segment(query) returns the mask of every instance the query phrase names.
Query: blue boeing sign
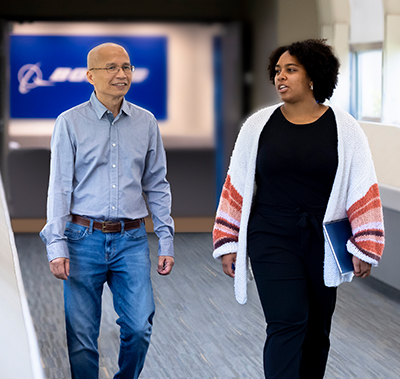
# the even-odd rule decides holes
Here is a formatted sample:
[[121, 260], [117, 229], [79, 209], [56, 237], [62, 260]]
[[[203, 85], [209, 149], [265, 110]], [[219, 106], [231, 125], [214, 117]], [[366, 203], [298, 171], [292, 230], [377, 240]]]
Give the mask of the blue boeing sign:
[[72, 107], [88, 100], [93, 89], [86, 79], [86, 55], [95, 46], [105, 42], [114, 42], [125, 47], [136, 69], [133, 75], [131, 88], [125, 98], [130, 101], [151, 111], [159, 121], [167, 119], [167, 38], [163, 36], [41, 36], [12, 35], [10, 41], [10, 59], [11, 73], [10, 90], [11, 118], [55, 118], [62, 112]]

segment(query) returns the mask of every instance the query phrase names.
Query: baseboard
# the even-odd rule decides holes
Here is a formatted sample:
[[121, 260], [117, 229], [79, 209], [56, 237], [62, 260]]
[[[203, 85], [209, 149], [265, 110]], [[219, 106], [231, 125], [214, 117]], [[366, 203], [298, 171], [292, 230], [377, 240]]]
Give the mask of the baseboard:
[[214, 217], [174, 217], [175, 227], [176, 232], [181, 233], [192, 233], [190, 232], [197, 233], [195, 232], [211, 233], [213, 229], [214, 221], [215, 221]]
[[46, 222], [46, 219], [11, 219], [11, 225], [14, 233], [39, 233], [44, 226]]
[[[202, 232], [208, 233], [212, 232], [213, 225], [214, 221], [214, 217], [174, 217], [175, 227], [175, 231], [178, 233], [198, 233]], [[11, 223], [14, 233], [39, 233], [46, 223], [46, 219], [11, 219]], [[149, 232], [154, 232], [152, 222], [149, 216], [146, 219], [146, 230]]]

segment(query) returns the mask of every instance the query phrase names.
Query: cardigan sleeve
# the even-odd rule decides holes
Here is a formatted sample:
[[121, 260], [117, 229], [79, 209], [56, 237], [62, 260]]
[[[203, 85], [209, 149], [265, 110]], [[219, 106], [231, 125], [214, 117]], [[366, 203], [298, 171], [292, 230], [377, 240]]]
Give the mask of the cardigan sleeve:
[[225, 254], [237, 252], [238, 239], [242, 210], [243, 198], [239, 193], [232, 183], [230, 174], [228, 174], [223, 187], [217, 212], [213, 232], [213, 239], [214, 257], [217, 258]]
[[349, 240], [347, 244], [348, 251], [360, 259], [373, 265], [377, 266], [381, 258], [384, 247], [384, 228], [382, 207], [379, 192], [378, 184], [374, 183], [365, 194], [352, 204], [347, 211], [347, 213], [352, 229], [353, 236]]
[[225, 254], [233, 253], [237, 253], [238, 249], [239, 232], [241, 223], [246, 174], [250, 161], [251, 149], [254, 142], [253, 129], [254, 120], [257, 116], [257, 113], [248, 118], [242, 127], [239, 133], [233, 150], [227, 175], [222, 191], [217, 211], [213, 231], [213, 257], [218, 258]]
[[246, 129], [246, 122], [241, 129], [238, 136], [233, 150], [227, 175], [221, 194], [219, 204], [217, 209], [215, 222], [213, 230], [213, 254], [214, 258], [218, 258], [225, 254], [233, 253], [237, 253], [238, 249], [238, 240], [242, 213], [244, 186], [244, 181], [246, 169], [248, 162], [247, 147], [249, 138]]
[[367, 139], [360, 126], [357, 124], [359, 132], [354, 141], [350, 175], [351, 179], [347, 197], [346, 211], [352, 228], [352, 236], [347, 243], [347, 248], [350, 253], [356, 256], [360, 259], [373, 265], [377, 266], [381, 258], [384, 247], [384, 230], [382, 206], [373, 162]]

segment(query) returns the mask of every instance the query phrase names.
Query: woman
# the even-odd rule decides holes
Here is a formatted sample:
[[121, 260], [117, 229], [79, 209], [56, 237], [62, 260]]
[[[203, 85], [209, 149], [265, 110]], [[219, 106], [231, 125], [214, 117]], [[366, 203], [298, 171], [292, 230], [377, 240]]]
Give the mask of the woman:
[[[307, 40], [278, 48], [270, 57], [269, 75], [283, 103], [258, 111], [247, 120], [239, 133], [222, 193], [214, 227], [214, 257], [221, 259], [224, 273], [235, 278], [235, 293], [237, 301], [243, 305], [246, 301], [246, 290], [248, 257], [250, 261], [267, 324], [267, 338], [264, 349], [264, 370], [266, 379], [323, 378], [330, 344], [329, 335], [336, 298], [336, 288], [341, 282], [351, 282], [353, 275], [364, 278], [370, 274], [371, 267], [378, 264], [383, 251], [384, 237], [382, 210], [374, 167], [366, 138], [357, 122], [348, 114], [334, 107], [323, 104], [332, 94], [337, 82], [339, 63], [331, 48], [321, 40]], [[353, 256], [354, 273], [340, 274], [328, 244], [323, 235], [322, 223], [340, 219], [349, 217], [353, 234], [347, 244], [347, 249]]]

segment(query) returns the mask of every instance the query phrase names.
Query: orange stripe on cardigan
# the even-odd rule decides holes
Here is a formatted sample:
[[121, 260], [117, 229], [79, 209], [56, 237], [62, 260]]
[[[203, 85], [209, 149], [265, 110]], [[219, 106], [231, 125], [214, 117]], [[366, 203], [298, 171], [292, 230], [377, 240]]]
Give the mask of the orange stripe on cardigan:
[[350, 223], [351, 223], [353, 218], [358, 216], [360, 213], [364, 213], [374, 208], [381, 208], [381, 203], [379, 195], [379, 189], [378, 184], [373, 184], [367, 192], [365, 196], [364, 196], [353, 204], [349, 209], [347, 213]]
[[[229, 199], [221, 197], [218, 211], [221, 211], [228, 215], [231, 218], [235, 220], [239, 223], [240, 223], [241, 215], [241, 209], [236, 208], [236, 203], [233, 203], [229, 201]], [[220, 212], [218, 212], [216, 217], [221, 217]]]
[[[237, 238], [236, 240], [231, 238], [226, 237], [218, 240], [214, 243], [214, 250], [215, 250], [220, 247], [227, 243], [233, 242], [237, 242]], [[233, 254], [233, 251], [232, 252]]]
[[243, 200], [242, 196], [239, 194], [231, 182], [231, 179], [229, 175], [228, 175], [224, 184], [224, 185], [221, 196], [224, 199], [228, 200], [229, 204], [233, 207], [239, 211], [241, 211]]
[[[378, 262], [382, 255], [384, 247], [384, 230], [375, 228], [380, 224], [383, 225], [383, 218], [381, 202], [379, 196], [379, 188], [377, 184], [373, 184], [365, 195], [351, 206], [347, 212], [350, 223], [353, 231], [358, 230], [350, 239], [353, 245], [363, 254]], [[375, 227], [371, 227], [373, 224]]]
[[357, 249], [363, 254], [371, 258], [377, 262], [379, 262], [382, 256], [384, 245], [381, 243], [375, 243], [371, 241], [367, 244], [363, 242], [357, 241], [352, 237], [351, 236], [350, 240]]
[[[221, 196], [216, 219], [213, 231], [214, 250], [226, 243], [238, 241], [239, 227], [232, 222], [240, 223], [243, 199], [231, 182], [230, 174], [228, 175], [225, 181]], [[226, 214], [227, 220], [222, 214]]]
[[238, 234], [239, 230], [239, 227], [229, 222], [222, 218], [218, 217], [217, 216], [215, 224], [217, 229], [222, 230], [226, 230], [226, 231], [231, 233], [232, 234]]
[[232, 233], [226, 230], [221, 230], [216, 224], [213, 231], [214, 250], [226, 243], [231, 242], [238, 242], [238, 233]]
[[382, 220], [382, 212], [381, 208], [373, 208], [363, 213], [358, 215], [358, 217], [349, 218], [351, 225], [353, 230], [356, 230], [361, 227], [362, 229], [362, 226], [367, 224], [372, 220], [376, 222], [381, 222]]

